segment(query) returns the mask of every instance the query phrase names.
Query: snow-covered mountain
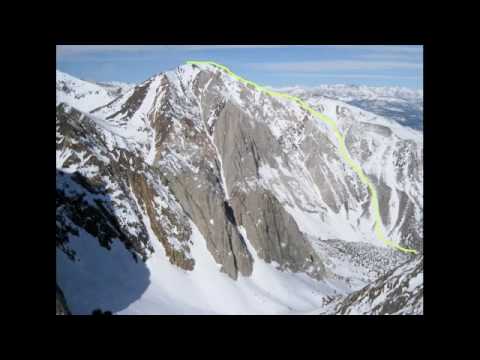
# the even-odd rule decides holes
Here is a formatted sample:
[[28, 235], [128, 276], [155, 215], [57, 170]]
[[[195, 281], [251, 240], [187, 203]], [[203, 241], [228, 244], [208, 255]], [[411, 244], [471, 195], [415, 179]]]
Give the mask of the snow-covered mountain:
[[124, 93], [131, 89], [134, 85], [117, 82], [103, 83], [95, 83], [82, 80], [79, 79], [57, 70], [56, 73], [56, 98], [57, 105], [63, 102], [74, 106], [78, 109], [87, 112], [104, 105], [110, 102]]
[[278, 91], [286, 92], [299, 97], [313, 101], [318, 98], [323, 97], [341, 101], [358, 107], [364, 110], [398, 121], [401, 124], [419, 130], [423, 129], [423, 90], [417, 90], [401, 87], [374, 87], [354, 85], [347, 85], [339, 84], [337, 85], [322, 85], [314, 87], [304, 87], [298, 86], [278, 88]]
[[[182, 65], [176, 69], [153, 77], [112, 99], [104, 88], [57, 74], [57, 280], [71, 313], [90, 313], [97, 308], [122, 314], [149, 313], [285, 313], [306, 312], [322, 308], [327, 299], [355, 291], [412, 257], [389, 248], [375, 236], [370, 192], [339, 154], [337, 140], [328, 126], [291, 100], [275, 98], [232, 78], [225, 72], [210, 65]], [[423, 252], [423, 140], [420, 132], [404, 127], [393, 121], [339, 101], [321, 97], [306, 99], [311, 106], [335, 120], [344, 137], [349, 153], [374, 183], [379, 196], [381, 216], [385, 232], [394, 243]]]

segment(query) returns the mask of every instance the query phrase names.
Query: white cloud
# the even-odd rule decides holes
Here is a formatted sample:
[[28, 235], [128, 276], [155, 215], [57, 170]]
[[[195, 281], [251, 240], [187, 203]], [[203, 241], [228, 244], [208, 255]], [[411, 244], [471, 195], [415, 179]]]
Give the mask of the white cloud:
[[355, 59], [362, 60], [360, 59], [379, 61], [396, 61], [413, 62], [417, 62], [421, 61], [422, 57], [421, 53], [417, 54], [407, 53], [388, 53], [370, 52], [366, 54], [359, 54], [355, 56]]
[[57, 55], [61, 56], [68, 55], [75, 55], [88, 53], [113, 52], [128, 52], [168, 50], [174, 50], [195, 51], [202, 50], [223, 49], [246, 48], [272, 48], [285, 47], [288, 45], [57, 45]]
[[252, 63], [248, 64], [251, 68], [264, 71], [295, 73], [316, 73], [326, 71], [359, 71], [372, 70], [415, 69], [419, 70], [423, 68], [423, 65], [419, 63], [396, 61], [377, 61], [355, 60], [326, 60], [324, 61], [313, 61], [291, 62], [280, 62]]
[[423, 45], [325, 45], [329, 47], [358, 50], [370, 51], [379, 52], [385, 52], [406, 53], [419, 53], [423, 51]]
[[93, 55], [107, 52], [128, 53], [143, 53], [143, 55], [157, 51], [164, 51], [168, 50], [183, 51], [217, 50], [226, 49], [245, 49], [278, 48], [298, 47], [307, 48], [320, 48], [336, 50], [354, 50], [359, 52], [355, 54], [355, 58], [373, 59], [378, 56], [378, 60], [384, 59], [399, 60], [408, 56], [414, 56], [422, 54], [423, 46], [383, 45], [57, 45], [57, 57], [76, 57], [80, 55]]
[[[365, 79], [369, 78], [374, 79], [402, 79], [406, 80], [408, 79], [415, 80], [420, 78], [417, 76], [387, 75], [367, 74], [313, 74], [314, 78], [344, 78], [361, 79], [365, 78]], [[307, 76], [310, 78], [312, 77], [312, 74], [307, 74], [303, 73], [304, 74], [296, 74], [298, 77]]]
[[200, 50], [221, 49], [245, 48], [281, 48], [288, 47], [291, 45], [188, 45], [184, 46], [185, 51], [186, 50]]

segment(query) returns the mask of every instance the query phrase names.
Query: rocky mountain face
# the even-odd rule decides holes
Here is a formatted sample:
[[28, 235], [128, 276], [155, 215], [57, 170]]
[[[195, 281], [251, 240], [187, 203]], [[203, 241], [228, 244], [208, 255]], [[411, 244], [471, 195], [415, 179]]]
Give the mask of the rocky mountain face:
[[[187, 268], [193, 268], [193, 260], [188, 258], [188, 242], [190, 233], [184, 213], [172, 196], [162, 183], [162, 177], [158, 170], [146, 164], [135, 150], [129, 151], [124, 139], [106, 131], [89, 117], [68, 105], [62, 103], [57, 108], [57, 164], [61, 165], [57, 170], [57, 244], [74, 260], [74, 251], [68, 248], [68, 235], [75, 232], [72, 225], [85, 230], [98, 239], [100, 245], [109, 249], [111, 242], [115, 239], [122, 241], [127, 249], [132, 249], [133, 259], [146, 258], [149, 252], [153, 251], [149, 241], [144, 216], [151, 222], [153, 231], [159, 240], [163, 243], [172, 262]], [[167, 239], [170, 234], [176, 234], [175, 238]]]
[[330, 299], [328, 300], [324, 310], [315, 314], [335, 315], [423, 315], [423, 255], [422, 257], [414, 259], [384, 274], [371, 284], [357, 291], [350, 294], [346, 297]]
[[[266, 313], [310, 310], [319, 307], [326, 297], [355, 291], [406, 259], [375, 238], [370, 193], [339, 155], [337, 142], [329, 127], [290, 100], [275, 98], [246, 85], [211, 65], [184, 65], [172, 71], [157, 75], [115, 97], [99, 85], [85, 84], [57, 71], [57, 114], [56, 118], [57, 168], [57, 278], [73, 313], [89, 313], [96, 308], [128, 313]], [[379, 196], [382, 221], [386, 235], [397, 244], [423, 251], [423, 143], [421, 133], [339, 101], [321, 98], [310, 101], [311, 106], [335, 120], [340, 128], [351, 156], [374, 182]], [[220, 288], [232, 295], [231, 303], [216, 303]], [[350, 264], [350, 274], [345, 274], [345, 264]]]
[[394, 87], [375, 87], [352, 85], [323, 85], [311, 88], [303, 87], [288, 87], [279, 89], [279, 90], [313, 101], [322, 97], [341, 101], [378, 115], [392, 119], [398, 122], [402, 125], [419, 130], [423, 130], [423, 90], [413, 90], [408, 88]]

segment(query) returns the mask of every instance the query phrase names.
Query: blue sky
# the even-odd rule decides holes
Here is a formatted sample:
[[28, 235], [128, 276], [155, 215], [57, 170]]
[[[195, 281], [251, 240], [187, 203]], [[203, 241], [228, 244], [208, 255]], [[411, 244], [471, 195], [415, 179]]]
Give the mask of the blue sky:
[[243, 77], [263, 85], [276, 86], [287, 86], [296, 85], [313, 86], [321, 84], [351, 84], [375, 86], [400, 86], [423, 90], [423, 47], [412, 45], [320, 45], [310, 46], [256, 45], [114, 45], [58, 45], [57, 50], [57, 69], [86, 80], [105, 81], [117, 81], [139, 83], [158, 73], [174, 68], [188, 60], [209, 60], [223, 64]]

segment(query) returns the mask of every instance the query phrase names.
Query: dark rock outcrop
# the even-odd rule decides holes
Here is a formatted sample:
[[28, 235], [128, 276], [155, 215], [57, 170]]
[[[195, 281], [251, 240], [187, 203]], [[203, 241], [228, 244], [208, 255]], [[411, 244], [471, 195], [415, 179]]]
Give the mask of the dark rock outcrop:
[[56, 288], [56, 315], [71, 315], [70, 311], [68, 307], [62, 291], [58, 285], [57, 283]]

